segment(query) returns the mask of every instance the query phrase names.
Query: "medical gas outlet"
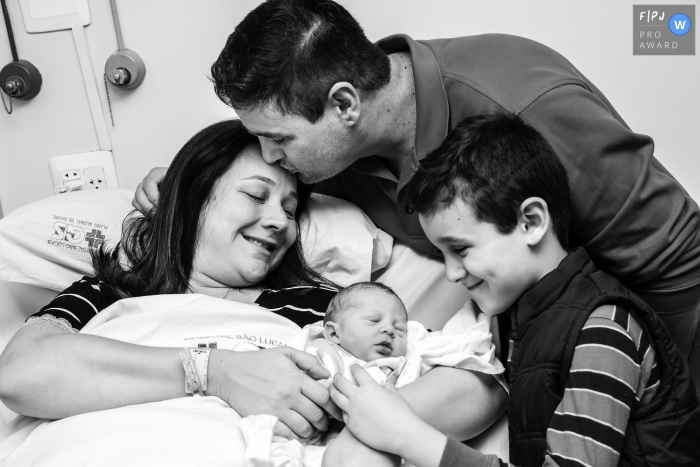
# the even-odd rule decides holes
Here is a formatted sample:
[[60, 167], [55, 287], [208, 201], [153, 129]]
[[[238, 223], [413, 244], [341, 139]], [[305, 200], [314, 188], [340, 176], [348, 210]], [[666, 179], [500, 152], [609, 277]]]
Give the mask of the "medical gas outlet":
[[119, 187], [113, 157], [111, 151], [97, 151], [86, 153], [74, 154], [50, 158], [50, 167], [55, 190], [57, 194], [80, 190], [96, 190]]

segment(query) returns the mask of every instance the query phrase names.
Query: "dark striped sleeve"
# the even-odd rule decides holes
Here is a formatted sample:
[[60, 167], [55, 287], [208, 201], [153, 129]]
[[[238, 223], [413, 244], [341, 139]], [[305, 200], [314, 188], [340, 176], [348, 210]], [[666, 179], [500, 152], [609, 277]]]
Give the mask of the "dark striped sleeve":
[[74, 283], [55, 297], [49, 304], [27, 319], [24, 325], [33, 324], [42, 324], [49, 325], [66, 333], [77, 333], [98, 313], [118, 300], [117, 296], [97, 278], [87, 276]]
[[603, 306], [594, 311], [584, 325], [576, 345], [565, 393], [550, 423], [547, 433], [548, 453], [559, 466], [617, 466], [631, 410], [639, 400], [653, 392], [651, 376], [655, 367], [653, 350], [640, 326], [625, 309], [613, 306]]
[[300, 286], [277, 290], [265, 290], [256, 301], [257, 304], [273, 312], [289, 319], [301, 327], [323, 320], [327, 308], [333, 297], [337, 294], [337, 290], [323, 287], [307, 286]]

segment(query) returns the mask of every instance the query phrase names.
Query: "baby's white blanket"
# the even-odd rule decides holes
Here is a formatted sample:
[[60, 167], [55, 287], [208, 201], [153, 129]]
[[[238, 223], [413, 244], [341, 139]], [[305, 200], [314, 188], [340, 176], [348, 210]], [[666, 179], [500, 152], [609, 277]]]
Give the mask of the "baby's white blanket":
[[[210, 466], [283, 467], [319, 465], [324, 447], [303, 446], [298, 442], [271, 436], [276, 417], [264, 415], [243, 418], [220, 399], [213, 397], [187, 397], [174, 400], [130, 406], [75, 416], [56, 421], [19, 417], [0, 432], [0, 467], [45, 466], [69, 465], [73, 467], [88, 466]], [[192, 347], [203, 346], [234, 350], [254, 350], [286, 345], [302, 330], [287, 319], [259, 307], [197, 295], [162, 295], [124, 300], [103, 311], [89, 323], [82, 332], [144, 345], [167, 347]], [[476, 370], [497, 373], [500, 363], [487, 353], [491, 346], [478, 331], [481, 341], [481, 349], [488, 349], [478, 360]], [[420, 362], [413, 365], [419, 373], [423, 367]], [[406, 368], [412, 360], [407, 356]]]

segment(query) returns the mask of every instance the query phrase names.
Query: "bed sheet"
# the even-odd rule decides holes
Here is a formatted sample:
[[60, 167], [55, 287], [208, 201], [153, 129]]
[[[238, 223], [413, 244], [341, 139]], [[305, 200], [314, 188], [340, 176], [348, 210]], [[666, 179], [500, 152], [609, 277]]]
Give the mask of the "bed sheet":
[[[272, 431], [276, 418], [269, 416], [241, 417], [220, 399], [212, 397], [187, 397], [174, 400], [126, 407], [76, 416], [57, 421], [19, 417], [0, 433], [0, 466], [29, 466], [148, 465], [191, 466], [195, 465], [298, 466], [320, 465], [322, 447], [301, 447], [298, 442], [272, 437]], [[250, 350], [284, 345], [301, 332], [300, 328], [285, 318], [253, 305], [247, 305], [200, 295], [166, 295], [125, 300], [114, 305], [101, 313], [87, 325], [83, 332], [145, 345], [182, 347], [215, 346], [220, 349]]]

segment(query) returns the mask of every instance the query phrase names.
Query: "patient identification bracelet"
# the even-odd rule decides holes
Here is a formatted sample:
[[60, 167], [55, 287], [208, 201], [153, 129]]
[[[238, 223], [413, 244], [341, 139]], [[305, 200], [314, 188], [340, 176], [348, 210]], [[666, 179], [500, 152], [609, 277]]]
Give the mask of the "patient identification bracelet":
[[196, 348], [180, 348], [180, 354], [185, 374], [185, 392], [194, 395], [203, 395], [207, 388], [207, 378], [208, 364], [210, 353], [210, 349]]

